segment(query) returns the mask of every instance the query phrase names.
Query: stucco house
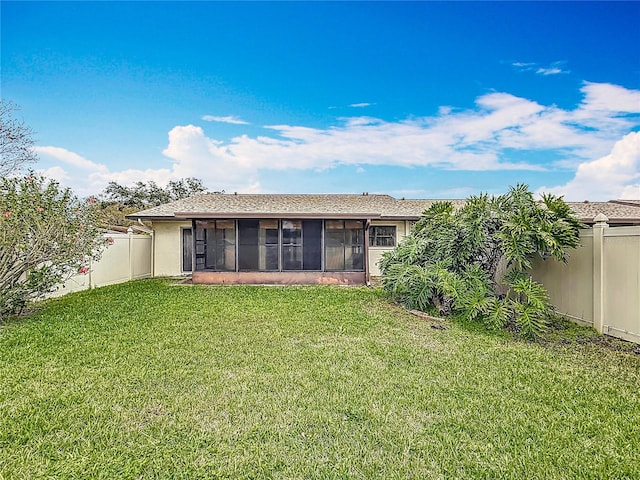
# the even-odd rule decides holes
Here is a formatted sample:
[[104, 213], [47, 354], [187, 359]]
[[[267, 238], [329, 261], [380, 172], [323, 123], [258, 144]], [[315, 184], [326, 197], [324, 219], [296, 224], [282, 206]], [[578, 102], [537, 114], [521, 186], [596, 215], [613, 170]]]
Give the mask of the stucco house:
[[[378, 261], [382, 253], [391, 249], [406, 236], [423, 211], [436, 201], [428, 199], [417, 200], [399, 199], [387, 195], [365, 194], [201, 194], [142, 211], [127, 217], [150, 226], [153, 232], [152, 253], [152, 276], [191, 275], [194, 283], [234, 284], [239, 283], [295, 284], [352, 284], [367, 283], [371, 277], [379, 275]], [[587, 225], [600, 213], [607, 216], [611, 225], [640, 225], [640, 202], [628, 201], [570, 203], [570, 205]], [[458, 207], [464, 205], [464, 200], [451, 200]]]

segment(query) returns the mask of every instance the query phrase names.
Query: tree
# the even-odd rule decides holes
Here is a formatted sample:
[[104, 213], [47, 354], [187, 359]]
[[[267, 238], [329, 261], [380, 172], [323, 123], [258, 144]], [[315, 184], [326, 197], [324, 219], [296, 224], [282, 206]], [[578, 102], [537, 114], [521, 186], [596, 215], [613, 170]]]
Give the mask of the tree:
[[533, 280], [529, 272], [534, 256], [551, 257], [566, 263], [568, 256], [567, 249], [579, 246], [579, 229], [583, 226], [562, 198], [551, 195], [543, 195], [542, 202], [536, 202], [525, 184], [510, 188], [508, 194], [492, 197], [485, 194], [470, 197], [460, 210], [455, 210], [452, 202], [435, 202], [423, 215], [407, 238], [392, 251], [385, 254], [380, 262], [384, 288], [396, 298], [411, 307], [423, 310], [435, 309], [441, 314], [459, 314], [469, 319], [482, 321], [494, 327], [501, 327], [509, 323], [514, 324], [526, 337], [536, 337], [546, 329], [550, 318], [551, 308], [546, 291], [543, 286]]
[[[189, 177], [175, 181], [169, 181], [168, 185], [166, 189], [169, 193], [170, 201], [173, 201], [188, 197], [193, 195], [206, 192], [208, 190], [204, 186], [202, 180], [192, 177]], [[216, 193], [224, 193], [222, 192], [213, 192]]]
[[22, 122], [14, 118], [13, 113], [18, 109], [16, 105], [3, 99], [0, 99], [0, 177], [4, 177], [17, 171], [27, 164], [35, 162], [37, 158], [32, 148], [34, 145], [31, 129]]
[[146, 182], [138, 181], [132, 187], [123, 186], [112, 180], [98, 197], [99, 201], [98, 206], [100, 223], [107, 228], [111, 228], [129, 225], [133, 223], [124, 217], [129, 214], [207, 191], [200, 179], [189, 177], [180, 180], [170, 181], [166, 187], [162, 188], [152, 181]]
[[30, 173], [25, 176], [0, 179], [0, 316], [21, 312], [27, 302], [50, 291], [73, 274], [86, 272], [88, 259], [99, 257], [104, 240], [95, 222], [95, 210], [89, 201], [82, 202], [75, 197], [69, 189], [61, 189], [57, 182]]
[[128, 207], [139, 209], [143, 209], [148, 208], [184, 198], [207, 191], [200, 179], [190, 177], [174, 181], [170, 181], [165, 188], [160, 187], [153, 180], [147, 183], [140, 181], [136, 182], [132, 187], [123, 186], [113, 181], [109, 183], [100, 196], [102, 201], [113, 204], [119, 204]]

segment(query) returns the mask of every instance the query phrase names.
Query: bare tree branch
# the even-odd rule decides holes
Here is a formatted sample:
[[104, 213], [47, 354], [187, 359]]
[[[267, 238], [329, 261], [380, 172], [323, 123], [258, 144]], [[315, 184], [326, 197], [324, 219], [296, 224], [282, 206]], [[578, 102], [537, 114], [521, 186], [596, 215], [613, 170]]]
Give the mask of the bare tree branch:
[[34, 144], [33, 135], [33, 131], [21, 121], [14, 117], [14, 113], [19, 108], [12, 102], [0, 98], [0, 177], [19, 172], [25, 165], [37, 162], [37, 157], [33, 149]]

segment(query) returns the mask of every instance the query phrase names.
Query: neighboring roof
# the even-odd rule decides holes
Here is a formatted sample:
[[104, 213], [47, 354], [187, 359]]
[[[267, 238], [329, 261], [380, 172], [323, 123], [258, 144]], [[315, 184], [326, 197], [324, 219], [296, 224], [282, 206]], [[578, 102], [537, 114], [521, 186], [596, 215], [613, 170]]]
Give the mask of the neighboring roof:
[[639, 206], [640, 206], [640, 200], [611, 200], [612, 203], [616, 203], [624, 205]]
[[586, 223], [593, 223], [593, 219], [599, 214], [603, 214], [609, 219], [609, 223], [640, 223], [640, 200], [634, 201], [624, 201], [624, 203], [619, 201], [599, 202], [567, 202], [579, 218]]
[[[429, 199], [397, 199], [388, 195], [372, 194], [200, 194], [126, 216], [131, 219], [162, 220], [209, 218], [343, 218], [394, 219], [418, 219], [424, 210], [439, 200]], [[606, 215], [612, 223], [640, 223], [640, 200], [603, 202], [568, 202], [579, 218], [586, 223], [592, 223], [594, 218], [600, 213]], [[458, 208], [464, 205], [465, 200], [449, 200]]]

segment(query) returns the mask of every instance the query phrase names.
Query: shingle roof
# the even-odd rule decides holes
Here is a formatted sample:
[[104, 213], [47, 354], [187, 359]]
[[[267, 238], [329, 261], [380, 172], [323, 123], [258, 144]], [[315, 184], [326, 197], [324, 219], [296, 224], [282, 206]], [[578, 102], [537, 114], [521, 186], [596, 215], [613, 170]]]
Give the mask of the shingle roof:
[[153, 219], [185, 218], [237, 216], [274, 217], [312, 216], [319, 217], [340, 217], [353, 216], [365, 218], [395, 218], [417, 217], [436, 200], [411, 200], [397, 199], [388, 195], [370, 194], [207, 194], [201, 194], [152, 208], [129, 216], [130, 218]]
[[[201, 194], [145, 210], [128, 216], [133, 219], [164, 220], [175, 219], [240, 217], [249, 218], [281, 218], [308, 217], [339, 218], [343, 217], [393, 219], [416, 219], [438, 199], [397, 199], [388, 195], [372, 194]], [[612, 223], [640, 223], [640, 200], [603, 202], [568, 202], [579, 218], [589, 224], [597, 214], [602, 213], [608, 217]], [[464, 200], [451, 200], [458, 209], [464, 204]]]
[[593, 219], [600, 213], [604, 214], [609, 220], [610, 223], [640, 223], [640, 201], [627, 201], [623, 204], [616, 201], [610, 201], [608, 202], [567, 202], [579, 218], [586, 223], [593, 223]]
[[640, 206], [640, 200], [611, 200], [612, 203], [616, 203], [624, 205], [639, 206]]

